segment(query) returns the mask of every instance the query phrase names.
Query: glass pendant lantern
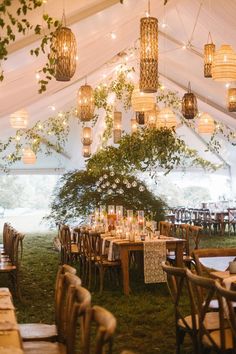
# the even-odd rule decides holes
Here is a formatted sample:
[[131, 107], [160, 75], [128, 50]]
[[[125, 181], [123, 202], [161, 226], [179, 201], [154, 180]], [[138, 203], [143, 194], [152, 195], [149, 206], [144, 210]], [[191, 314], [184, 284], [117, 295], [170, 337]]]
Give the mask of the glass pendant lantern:
[[187, 119], [194, 119], [194, 117], [198, 114], [197, 99], [195, 95], [191, 91], [191, 86], [189, 81], [188, 88], [188, 92], [184, 94], [184, 95], [182, 99], [182, 115]]

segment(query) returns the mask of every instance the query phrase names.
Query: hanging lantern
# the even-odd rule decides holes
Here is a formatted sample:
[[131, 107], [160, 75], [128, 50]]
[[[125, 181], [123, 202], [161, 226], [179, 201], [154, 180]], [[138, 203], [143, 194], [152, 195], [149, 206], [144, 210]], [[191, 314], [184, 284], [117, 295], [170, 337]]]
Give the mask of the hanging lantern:
[[36, 161], [36, 156], [35, 154], [30, 147], [27, 147], [23, 149], [23, 153], [22, 160], [24, 164], [34, 164]]
[[140, 92], [139, 88], [137, 87], [135, 87], [132, 94], [131, 98], [131, 102], [132, 108], [135, 112], [145, 112], [154, 109], [155, 101], [154, 95], [150, 93], [148, 93]]
[[122, 113], [120, 112], [115, 111], [114, 114], [114, 119], [113, 128], [114, 126], [113, 133], [113, 140], [115, 144], [119, 143], [119, 142], [121, 138], [121, 129], [122, 117]]
[[215, 129], [215, 125], [214, 120], [208, 113], [202, 113], [198, 121], [198, 133], [203, 134], [210, 134], [214, 133]]
[[83, 145], [83, 157], [87, 158], [91, 156], [91, 145]]
[[236, 88], [229, 88], [228, 91], [228, 111], [231, 112], [236, 112]]
[[21, 111], [14, 112], [14, 113], [10, 115], [10, 123], [12, 127], [12, 128], [19, 129], [23, 129], [27, 128], [28, 122], [28, 114], [26, 110], [19, 110]]
[[78, 92], [78, 97], [77, 114], [81, 121], [89, 121], [93, 118], [94, 114], [95, 105], [94, 102], [94, 95], [92, 87], [86, 84], [81, 86]]
[[145, 122], [149, 129], [150, 128], [155, 128], [156, 126], [157, 118], [160, 111], [158, 106], [156, 104], [155, 107], [152, 111], [145, 112]]
[[136, 122], [140, 125], [144, 125], [145, 123], [145, 113], [143, 112], [136, 112]]
[[82, 133], [82, 143], [85, 145], [90, 145], [92, 142], [92, 129], [89, 127], [84, 127]]
[[163, 108], [158, 114], [156, 124], [156, 128], [166, 127], [166, 128], [170, 129], [177, 126], [177, 121], [175, 113], [169, 108], [167, 107], [165, 108]]
[[55, 61], [55, 77], [57, 81], [68, 81], [72, 78], [75, 73], [76, 69], [76, 58], [77, 46], [76, 39], [73, 33], [70, 28], [66, 27], [61, 27], [56, 31], [54, 40], [52, 46], [52, 56]]
[[[204, 45], [204, 77], [208, 78], [212, 77], [212, 66], [213, 58], [215, 51], [215, 45], [212, 41], [211, 35], [209, 32], [208, 39], [208, 43]], [[209, 41], [209, 40], [211, 40], [210, 44]]]
[[132, 118], [131, 121], [131, 133], [133, 133], [137, 132], [138, 125], [137, 124], [136, 118]]
[[152, 93], [157, 92], [158, 84], [158, 22], [157, 18], [151, 17], [145, 17], [140, 19], [140, 78], [139, 87], [142, 92], [148, 93]]
[[212, 76], [213, 80], [219, 81], [228, 82], [236, 80], [236, 54], [233, 49], [230, 45], [222, 45], [219, 50], [216, 51], [213, 58], [212, 69]]
[[182, 112], [183, 116], [187, 119], [194, 119], [194, 118], [197, 114], [198, 113], [197, 102], [196, 96], [191, 92], [191, 88], [190, 83], [189, 81], [188, 88], [188, 92], [184, 94], [183, 98], [182, 99]]

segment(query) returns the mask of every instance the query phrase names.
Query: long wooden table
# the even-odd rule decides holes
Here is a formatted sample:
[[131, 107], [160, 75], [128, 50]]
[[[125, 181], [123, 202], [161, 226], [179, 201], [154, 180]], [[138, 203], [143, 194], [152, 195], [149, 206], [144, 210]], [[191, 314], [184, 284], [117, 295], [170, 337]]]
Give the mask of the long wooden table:
[[[119, 248], [122, 271], [123, 283], [123, 290], [124, 294], [128, 295], [130, 292], [129, 269], [129, 253], [132, 251], [143, 251], [144, 249], [144, 241], [137, 241], [133, 242], [126, 240], [125, 239], [122, 243], [120, 240], [116, 242], [114, 239], [113, 243]], [[170, 238], [166, 240], [166, 248], [169, 250], [173, 250], [175, 251], [176, 261], [176, 266], [182, 267], [183, 265], [183, 253], [184, 245], [186, 241], [182, 239], [174, 238]]]
[[23, 354], [23, 349], [22, 342], [15, 314], [15, 309], [12, 300], [11, 294], [8, 288], [0, 288], [0, 354]]

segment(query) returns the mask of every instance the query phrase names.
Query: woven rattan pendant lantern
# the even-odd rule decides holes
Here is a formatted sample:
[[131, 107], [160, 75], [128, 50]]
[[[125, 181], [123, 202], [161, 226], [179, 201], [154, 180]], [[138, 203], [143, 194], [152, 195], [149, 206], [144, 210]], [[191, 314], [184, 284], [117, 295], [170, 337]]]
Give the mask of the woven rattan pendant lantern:
[[84, 145], [88, 145], [92, 144], [92, 129], [89, 127], [84, 127], [82, 133], [82, 142]]
[[182, 115], [187, 119], [194, 119], [198, 112], [197, 101], [196, 97], [191, 91], [191, 86], [189, 82], [188, 87], [188, 92], [184, 94], [183, 98], [182, 99]]
[[82, 85], [78, 91], [78, 97], [77, 114], [81, 121], [89, 121], [93, 118], [94, 114], [95, 105], [94, 102], [94, 93], [92, 88], [90, 85], [84, 84], [86, 85]]
[[132, 118], [131, 121], [131, 133], [133, 133], [137, 132], [138, 127], [137, 123], [136, 118]]
[[51, 49], [52, 56], [55, 61], [55, 77], [57, 81], [68, 81], [72, 78], [75, 73], [76, 69], [76, 60], [77, 46], [76, 39], [73, 33], [70, 28], [64, 26], [65, 22], [65, 15], [63, 14], [62, 22], [64, 23], [63, 26], [56, 31], [54, 40], [52, 46], [52, 51]]
[[136, 112], [136, 122], [140, 125], [145, 125], [145, 113], [143, 112]]
[[228, 111], [231, 112], [236, 112], [236, 88], [229, 88], [228, 91]]
[[156, 124], [156, 128], [166, 127], [166, 128], [170, 129], [177, 126], [177, 121], [175, 113], [169, 108], [167, 107], [165, 108], [163, 108], [158, 114]]
[[198, 133], [203, 134], [210, 134], [214, 133], [215, 129], [215, 125], [214, 120], [208, 113], [202, 113], [198, 121]]
[[146, 124], [148, 128], [155, 128], [156, 126], [157, 118], [160, 111], [158, 106], [156, 104], [155, 107], [152, 111], [145, 112], [145, 124]]
[[122, 117], [122, 113], [117, 111], [115, 111], [114, 114], [113, 132], [113, 140], [115, 144], [119, 143], [120, 139], [121, 139], [121, 135], [122, 131], [121, 132]]
[[26, 110], [19, 110], [21, 111], [14, 112], [14, 113], [10, 115], [10, 123], [12, 127], [12, 128], [19, 129], [23, 129], [27, 128], [28, 122], [28, 114]]
[[35, 154], [30, 147], [27, 147], [23, 149], [23, 153], [22, 160], [24, 164], [35, 164], [36, 160], [36, 156]]
[[213, 80], [219, 81], [228, 82], [236, 80], [236, 54], [233, 49], [230, 45], [222, 45], [219, 50], [216, 51], [213, 58], [212, 69], [212, 76]]
[[158, 22], [157, 18], [151, 17], [149, 16], [150, 12], [150, 0], [148, 2], [149, 7], [148, 12], [148, 16], [141, 18], [140, 23], [140, 76], [139, 87], [142, 92], [148, 93], [152, 93], [157, 92], [158, 84]]
[[145, 112], [154, 109], [155, 103], [155, 99], [153, 94], [149, 93], [140, 92], [139, 88], [137, 87], [135, 87], [132, 94], [131, 99], [131, 103], [132, 107], [135, 112]]
[[83, 157], [87, 158], [91, 156], [91, 145], [83, 145]]
[[[209, 32], [208, 39], [208, 43], [204, 45], [204, 77], [209, 78], [213, 77], [212, 76], [212, 66], [213, 58], [215, 51], [215, 45], [212, 41], [211, 35]], [[209, 40], [211, 40], [211, 41], [209, 44]]]

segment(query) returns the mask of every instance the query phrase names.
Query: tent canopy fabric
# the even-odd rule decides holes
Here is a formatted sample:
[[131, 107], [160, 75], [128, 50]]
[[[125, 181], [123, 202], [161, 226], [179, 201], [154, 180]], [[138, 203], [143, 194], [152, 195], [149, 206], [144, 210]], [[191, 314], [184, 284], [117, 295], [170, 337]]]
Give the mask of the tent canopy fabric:
[[[34, 74], [45, 64], [45, 57], [41, 54], [36, 58], [29, 54], [30, 49], [37, 47], [39, 42], [35, 35], [29, 31], [26, 36], [18, 35], [15, 42], [9, 46], [9, 58], [2, 65], [5, 77], [0, 86], [0, 139], [3, 140], [15, 133], [9, 122], [9, 115], [18, 110], [24, 108], [29, 112], [31, 127], [37, 120], [43, 120], [61, 111], [65, 111], [76, 105], [76, 92], [87, 76], [89, 84], [95, 86], [104, 80], [104, 76], [108, 75], [114, 71], [114, 67], [124, 60], [117, 54], [137, 45], [139, 37], [139, 26], [140, 18], [144, 16], [147, 9], [147, 0], [124, 0], [122, 5], [119, 0], [66, 0], [65, 5], [67, 24], [76, 36], [78, 49], [78, 59], [76, 73], [70, 82], [58, 82], [54, 80], [49, 84], [46, 93], [38, 94], [38, 84]], [[232, 128], [236, 128], [235, 114], [227, 112], [226, 105], [226, 90], [225, 83], [220, 83], [203, 77], [203, 47], [207, 42], [209, 30], [218, 49], [221, 44], [229, 44], [234, 46], [235, 30], [236, 2], [232, 0], [203, 1], [197, 0], [168, 0], [166, 7], [163, 0], [151, 0], [151, 15], [159, 19], [159, 73], [161, 82], [169, 89], [178, 91], [181, 97], [185, 92], [189, 81], [198, 99], [199, 110], [211, 114], [215, 120], [225, 123]], [[67, 169], [80, 168], [84, 166], [84, 160], [82, 156], [81, 131], [81, 125], [74, 119], [71, 124], [69, 139], [65, 149], [65, 154], [54, 154], [50, 157], [40, 154], [33, 169], [19, 162], [13, 166], [13, 170], [19, 172], [27, 169], [42, 171], [62, 171]], [[235, 160], [234, 147], [222, 138], [222, 148], [219, 155], [210, 152], [206, 153], [206, 138], [197, 135], [184, 125], [177, 129], [177, 134], [184, 138], [189, 146], [197, 149], [200, 155], [217, 164], [224, 162], [234, 170]], [[44, 11], [55, 17], [60, 19], [63, 11], [63, 1], [48, 0], [44, 7], [38, 9], [31, 14], [30, 21], [35, 24], [40, 23]], [[91, 151], [96, 151], [103, 128], [103, 117], [102, 111], [93, 133], [94, 139]], [[123, 130], [128, 130], [130, 117], [134, 114], [130, 111], [124, 114]], [[137, 62], [138, 58], [131, 58], [127, 65], [138, 67]], [[112, 31], [116, 34], [116, 39], [111, 38]], [[12, 6], [17, 6], [15, 0]], [[56, 108], [52, 113], [52, 106]]]

